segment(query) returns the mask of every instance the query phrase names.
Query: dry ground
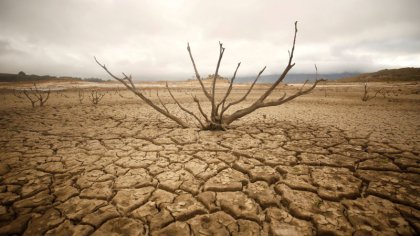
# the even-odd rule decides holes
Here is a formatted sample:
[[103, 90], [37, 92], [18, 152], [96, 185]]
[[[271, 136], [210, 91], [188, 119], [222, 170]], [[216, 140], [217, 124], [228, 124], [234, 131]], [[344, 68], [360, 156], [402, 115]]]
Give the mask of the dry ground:
[[[357, 84], [320, 86], [313, 93], [279, 107], [263, 109], [232, 124], [231, 128], [224, 132], [200, 131], [194, 128], [182, 129], [145, 105], [126, 91], [108, 90], [103, 100], [95, 106], [90, 103], [88, 89], [81, 105], [76, 90], [53, 92], [45, 107], [31, 108], [29, 101], [15, 97], [9, 90], [1, 92], [0, 121], [0, 235], [20, 234], [27, 235], [182, 235], [411, 235], [420, 234], [420, 84], [371, 84], [377, 87], [387, 87], [388, 93], [365, 103], [360, 100], [362, 86]], [[193, 109], [194, 105], [188, 93], [200, 92], [180, 86], [175, 92], [183, 104]], [[164, 101], [169, 102], [169, 95], [161, 90], [160, 95]], [[251, 101], [263, 90], [258, 90], [247, 100]], [[239, 90], [234, 95], [237, 99], [245, 90]], [[298, 87], [288, 85], [289, 94]], [[156, 101], [155, 89], [149, 95]], [[179, 112], [173, 104], [168, 109]]]

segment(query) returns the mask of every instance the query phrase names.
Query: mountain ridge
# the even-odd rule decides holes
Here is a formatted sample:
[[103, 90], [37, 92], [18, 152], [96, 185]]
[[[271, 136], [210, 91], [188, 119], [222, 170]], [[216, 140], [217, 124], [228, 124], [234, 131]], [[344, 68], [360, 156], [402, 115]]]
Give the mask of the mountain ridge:
[[380, 82], [403, 81], [420, 81], [420, 68], [410, 67], [394, 69], [388, 69], [380, 70], [376, 72], [360, 74], [358, 75], [340, 79], [336, 80], [336, 82]]
[[[408, 67], [409, 68], [390, 69], [386, 69], [374, 72], [366, 73], [357, 73], [347, 72], [339, 73], [319, 74], [317, 78], [321, 78], [335, 82], [364, 82], [368, 81], [373, 82], [402, 81], [420, 81], [420, 68]], [[20, 71], [18, 74], [0, 73], [0, 82], [33, 82], [53, 80], [60, 81], [75, 81], [98, 82], [102, 82], [113, 81], [111, 80], [105, 80], [97, 78], [84, 78], [65, 76], [59, 76], [61, 77], [45, 75], [44, 76], [34, 75], [27, 75]], [[315, 80], [315, 74], [295, 73], [286, 75], [283, 83], [302, 83], [307, 80], [311, 81]], [[272, 75], [262, 75], [258, 81], [258, 83], [273, 83], [281, 76], [273, 73]], [[255, 76], [240, 76], [236, 78], [235, 83], [251, 83], [255, 80]], [[218, 80], [229, 82], [230, 78], [227, 79], [218, 75]], [[186, 79], [184, 80], [173, 80], [176, 81], [190, 81], [196, 79]], [[203, 80], [212, 80], [211, 74], [208, 78], [203, 78]], [[155, 82], [162, 81], [160, 80], [150, 80]], [[140, 81], [144, 83], [149, 81]], [[136, 82], [140, 82], [139, 80], [135, 80]]]

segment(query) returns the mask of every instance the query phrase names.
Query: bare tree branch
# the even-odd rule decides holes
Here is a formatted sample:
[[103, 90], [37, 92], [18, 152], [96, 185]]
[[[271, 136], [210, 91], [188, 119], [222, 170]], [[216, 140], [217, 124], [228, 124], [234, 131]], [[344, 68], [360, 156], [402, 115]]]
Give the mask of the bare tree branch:
[[210, 101], [211, 101], [211, 97], [207, 90], [206, 89], [203, 83], [196, 67], [196, 65], [192, 55], [191, 50], [189, 43], [187, 43], [187, 49], [189, 53], [189, 55], [193, 65], [196, 77], [200, 84], [203, 91], [205, 95], [208, 99]]
[[[292, 69], [295, 64], [296, 63], [292, 63], [294, 54], [296, 40], [297, 32], [298, 32], [297, 25], [297, 20], [295, 23], [295, 30], [293, 40], [292, 48], [290, 52], [289, 53], [289, 60], [287, 65], [283, 72], [280, 76], [264, 94], [262, 94], [260, 98], [253, 103], [253, 104], [246, 108], [241, 109], [237, 111], [225, 118], [222, 118], [226, 124], [229, 124], [235, 120], [246, 115], [251, 113], [257, 109], [261, 108], [263, 106], [264, 102], [264, 101], [274, 90], [284, 79], [289, 71]], [[316, 82], [315, 85], [317, 84]]]
[[221, 116], [222, 116], [225, 111], [229, 109], [228, 108], [234, 105], [238, 104], [243, 101], [245, 100], [252, 90], [254, 86], [266, 68], [266, 65], [258, 74], [256, 78], [251, 85], [247, 92], [243, 97], [238, 100], [234, 102], [229, 103], [226, 107], [227, 108], [222, 109]]
[[37, 99], [33, 99], [25, 89], [23, 92], [23, 94], [30, 100], [32, 107], [33, 108], [34, 108], [37, 101], [38, 103], [39, 99], [37, 96]]
[[239, 62], [235, 70], [233, 77], [231, 78], [229, 86], [224, 97], [218, 104], [216, 108], [217, 112], [218, 112], [220, 105], [222, 105], [222, 110], [223, 112], [224, 105], [226, 101], [226, 100], [230, 94], [233, 87], [233, 83], [236, 77], [237, 72], [241, 64], [241, 62]]
[[51, 90], [49, 88], [46, 92], [39, 89], [38, 88], [36, 84], [37, 83], [33, 83], [34, 87], [29, 88], [29, 90], [24, 90], [23, 93], [30, 101], [33, 108], [35, 107], [37, 102], [39, 102], [39, 106], [44, 106], [44, 105], [47, 101], [49, 98]]
[[184, 111], [188, 114], [194, 117], [199, 123], [202, 128], [204, 128], [205, 127], [203, 123], [201, 121], [195, 114], [184, 107], [180, 104], [174, 96], [169, 88], [167, 81], [166, 83], [166, 87], [170, 95], [175, 102], [180, 108], [180, 109]]
[[49, 98], [50, 94], [50, 88], [47, 92], [47, 96], [45, 98], [42, 94], [42, 93], [39, 94], [39, 98], [40, 106], [42, 106], [46, 103]]
[[308, 82], [308, 80], [305, 80], [304, 84], [302, 85], [299, 91], [302, 91], [305, 86]]
[[198, 98], [195, 96], [193, 96], [193, 99], [195, 103], [196, 103], [201, 114], [205, 119], [208, 124], [210, 122], [207, 115], [203, 112], [205, 111], [203, 111]]
[[146, 97], [132, 85], [132, 81], [128, 83], [123, 79], [119, 78], [110, 72], [104, 64], [102, 65], [94, 56], [94, 58], [98, 65], [104, 69], [110, 76], [120, 82], [128, 89], [145, 102], [154, 109], [162, 114], [168, 118], [174, 121], [184, 128], [188, 128], [188, 124], [183, 121], [179, 118], [175, 116], [156, 105], [150, 100]]
[[216, 81], [218, 76], [220, 65], [225, 49], [224, 47], [223, 49], [223, 44], [219, 42], [219, 56], [217, 64], [216, 69], [213, 80], [212, 85], [212, 98], [211, 102], [212, 108], [211, 116], [213, 123], [215, 120], [213, 119], [217, 117], [217, 112], [215, 102], [215, 93]]
[[283, 72], [280, 76], [266, 92], [255, 102], [263, 102], [272, 92], [284, 79], [290, 70], [294, 67], [295, 63], [292, 63], [293, 58], [294, 54], [296, 40], [297, 32], [298, 32], [297, 25], [297, 20], [295, 23], [295, 29], [292, 47], [291, 51], [289, 53], [289, 60], [287, 65]]
[[124, 79], [128, 81], [129, 81], [130, 84], [132, 88], [136, 89], [137, 91], [137, 89], [134, 83], [133, 83], [131, 75], [128, 77], [125, 73], [121, 73], [124, 75]]
[[248, 107], [243, 109], [241, 109], [226, 117], [223, 117], [223, 121], [224, 121], [226, 125], [228, 125], [234, 121], [253, 112], [258, 109], [265, 107], [272, 106], [277, 106], [282, 104], [308, 93], [314, 89], [318, 83], [325, 80], [321, 79], [320, 80], [316, 80], [313, 85], [309, 88], [305, 90], [300, 90], [296, 93], [295, 94], [284, 99], [285, 95], [285, 94], [280, 98], [274, 101], [269, 102], [255, 103]]
[[170, 113], [166, 106], [161, 99], [159, 95], [158, 89], [157, 88], [156, 94], [160, 103], [165, 110], [166, 112]]
[[[316, 80], [312, 86], [305, 90], [301, 90], [303, 89], [303, 87], [296, 93], [294, 95], [290, 96], [285, 99], [286, 93], [280, 98], [277, 100], [271, 102], [267, 102], [263, 103], [261, 107], [273, 106], [277, 106], [294, 99], [298, 97], [308, 93], [314, 89], [319, 82], [326, 81], [323, 79], [319, 79], [321, 80]], [[305, 83], [306, 85], [306, 82]]]
[[279, 98], [273, 101], [264, 102], [261, 107], [277, 106], [285, 102], [284, 101], [284, 100], [287, 94], [284, 92], [282, 96]]

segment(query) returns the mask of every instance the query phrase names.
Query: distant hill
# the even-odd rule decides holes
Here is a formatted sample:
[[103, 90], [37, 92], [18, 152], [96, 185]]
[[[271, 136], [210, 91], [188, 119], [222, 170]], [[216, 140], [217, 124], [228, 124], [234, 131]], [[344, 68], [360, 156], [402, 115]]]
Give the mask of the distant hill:
[[[306, 81], [306, 80], [310, 80], [310, 81], [315, 79], [315, 74], [288, 74], [284, 80], [283, 82], [286, 83], [302, 83]], [[329, 80], [334, 80], [342, 78], [350, 77], [359, 75], [359, 73], [332, 73], [330, 74], [319, 74], [318, 76], [319, 78], [323, 78]], [[258, 82], [261, 83], [272, 83], [276, 81], [279, 77], [281, 75], [262, 75]], [[255, 76], [246, 76], [242, 77], [238, 77], [236, 80], [237, 83], [245, 83], [252, 82], [255, 80]]]
[[46, 75], [42, 76], [36, 75], [27, 75], [23, 72], [20, 72], [17, 74], [0, 73], [0, 82], [27, 82], [48, 81], [54, 80], [67, 81], [78, 81], [99, 82], [105, 82], [104, 80], [97, 78], [85, 78], [85, 79], [74, 77], [66, 77], [68, 76], [59, 77]]
[[[209, 75], [205, 78], [203, 78], [201, 79], [203, 83], [212, 83], [214, 79], [214, 74], [211, 74]], [[229, 83], [229, 79], [226, 78], [219, 75], [218, 75], [216, 80], [220, 83], [221, 82], [225, 82]], [[196, 81], [196, 78], [192, 78], [194, 79], [188, 79], [187, 82]]]
[[338, 82], [363, 82], [367, 81], [372, 82], [378, 82], [401, 81], [420, 81], [420, 68], [401, 68], [399, 69], [389, 69], [381, 70], [377, 72], [361, 74], [356, 76], [351, 76], [346, 78], [335, 80]]

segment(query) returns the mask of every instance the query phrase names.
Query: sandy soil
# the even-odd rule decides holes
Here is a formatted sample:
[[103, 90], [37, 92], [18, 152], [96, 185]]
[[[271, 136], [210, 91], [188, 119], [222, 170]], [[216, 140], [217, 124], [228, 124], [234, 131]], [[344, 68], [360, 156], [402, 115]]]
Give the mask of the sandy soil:
[[[363, 87], [359, 84], [333, 84], [321, 85], [312, 93], [279, 107], [264, 108], [232, 124], [228, 131], [201, 131], [197, 128], [183, 129], [150, 108], [127, 91], [115, 88], [114, 84], [78, 84], [74, 85], [40, 84], [39, 87], [83, 88], [83, 100], [77, 89], [51, 92], [50, 98], [44, 107], [31, 108], [30, 102], [20, 94], [6, 90], [17, 86], [2, 83], [0, 97], [0, 235], [20, 234], [29, 235], [185, 235], [420, 235], [420, 85], [415, 83], [372, 83], [371, 90], [386, 87], [386, 92], [367, 102], [361, 101]], [[175, 93], [183, 105], [197, 112], [190, 95], [201, 92], [197, 87], [173, 84]], [[184, 117], [162, 88], [159, 95], [172, 112]], [[93, 105], [89, 96], [91, 88], [96, 86], [105, 96], [97, 105]], [[147, 84], [146, 94], [157, 103], [156, 88], [163, 86]], [[300, 85], [284, 87], [273, 95], [278, 96], [284, 91], [291, 95]], [[264, 90], [261, 84], [245, 103], [251, 102]], [[245, 84], [231, 96], [237, 99], [245, 92]], [[209, 109], [209, 104], [201, 97], [205, 109]], [[31, 85], [18, 85], [26, 88]]]

